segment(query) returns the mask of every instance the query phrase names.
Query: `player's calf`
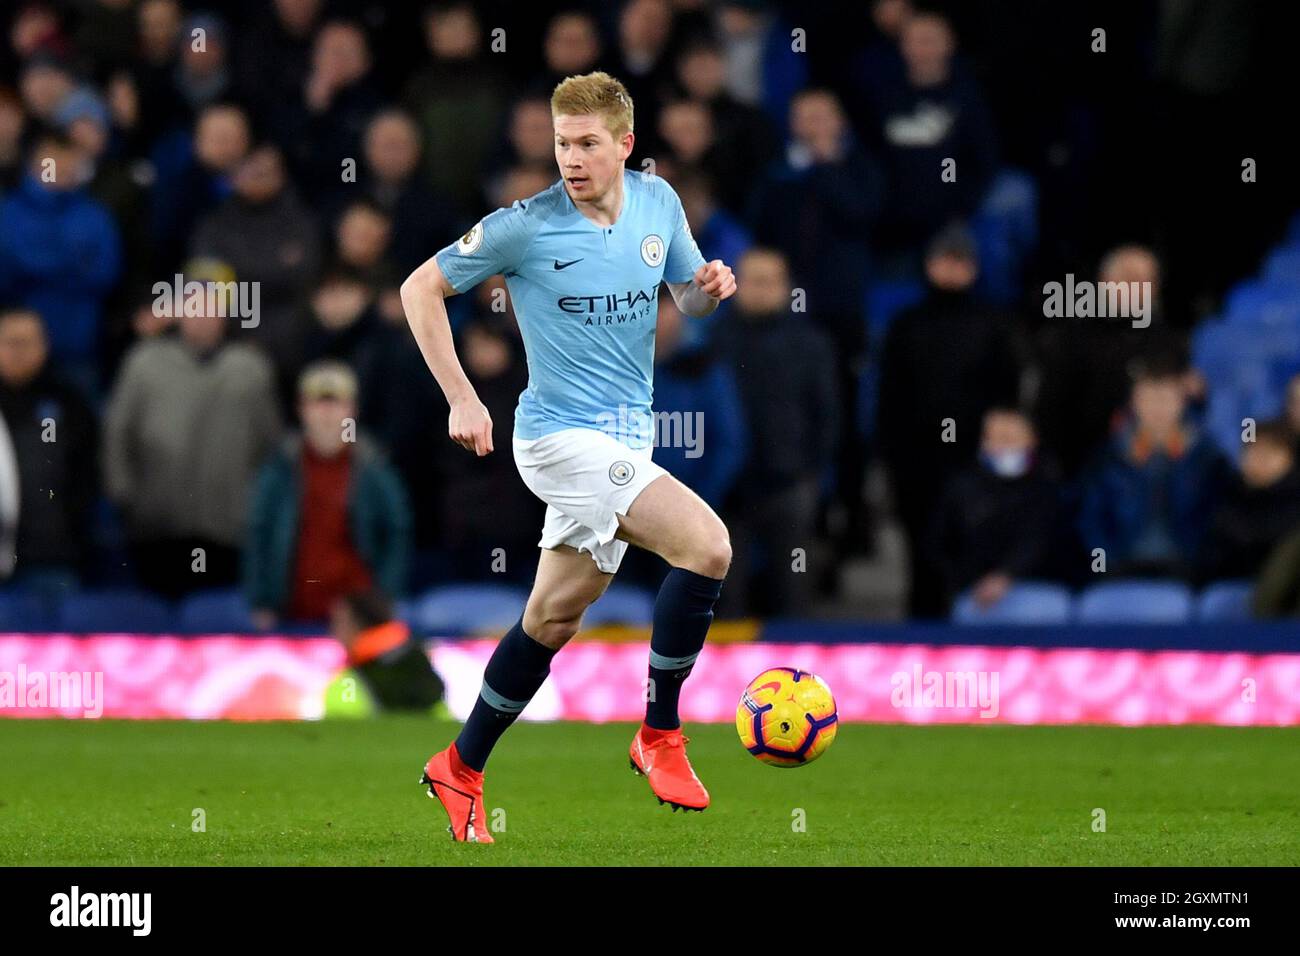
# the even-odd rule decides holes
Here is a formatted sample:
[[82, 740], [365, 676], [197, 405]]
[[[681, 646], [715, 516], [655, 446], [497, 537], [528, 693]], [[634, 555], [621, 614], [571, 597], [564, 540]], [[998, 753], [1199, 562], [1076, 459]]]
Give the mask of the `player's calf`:
[[555, 650], [543, 645], [528, 634], [521, 619], [501, 640], [488, 661], [478, 698], [455, 743], [457, 752], [467, 766], [476, 772], [481, 772], [495, 744], [521, 713], [546, 679]]

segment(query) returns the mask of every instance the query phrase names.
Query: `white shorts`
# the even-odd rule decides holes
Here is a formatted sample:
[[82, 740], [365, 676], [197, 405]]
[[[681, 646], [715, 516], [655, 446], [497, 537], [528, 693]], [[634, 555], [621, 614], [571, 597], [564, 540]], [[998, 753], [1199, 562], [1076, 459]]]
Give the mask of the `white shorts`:
[[515, 463], [527, 487], [548, 506], [539, 547], [549, 549], [563, 544], [591, 554], [602, 572], [616, 573], [629, 544], [614, 537], [618, 529], [617, 515], [624, 515], [644, 488], [667, 471], [651, 460], [652, 447], [636, 451], [601, 431], [585, 428], [569, 428], [532, 440], [513, 439]]

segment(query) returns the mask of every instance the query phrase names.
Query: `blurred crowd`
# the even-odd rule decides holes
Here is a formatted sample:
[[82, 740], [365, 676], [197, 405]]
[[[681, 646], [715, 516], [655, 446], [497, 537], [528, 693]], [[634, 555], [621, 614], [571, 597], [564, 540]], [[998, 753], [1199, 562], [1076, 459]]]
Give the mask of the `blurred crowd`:
[[[683, 318], [662, 295], [656, 332], [655, 412], [702, 423], [699, 445], [669, 441], [655, 455], [729, 520], [737, 563], [725, 595], [726, 613], [807, 614], [818, 600], [834, 600], [844, 561], [871, 556], [882, 524], [897, 520], [908, 539], [908, 610], [942, 616], [958, 592], [992, 603], [1016, 578], [1079, 580], [1105, 570], [1199, 581], [1257, 576], [1279, 550], [1277, 613], [1290, 612], [1300, 549], [1300, 386], [1286, 417], [1260, 423], [1237, 457], [1210, 443], [1199, 423], [1208, 382], [1188, 365], [1188, 334], [1254, 264], [1292, 209], [1273, 191], [1240, 190], [1243, 152], [1277, 28], [1266, 14], [1229, 3], [1166, 4], [1116, 18], [1102, 49], [1078, 9], [1045, 10], [1055, 4], [916, 4], [907, 0], [807, 5], [766, 0], [628, 0], [612, 4], [441, 2], [406, 5], [325, 0], [36, 0], [5, 12], [0, 56], [0, 572], [12, 586], [56, 593], [70, 588], [134, 584], [173, 599], [198, 590], [241, 586], [261, 624], [324, 619], [338, 596], [378, 590], [396, 597], [452, 580], [511, 580], [526, 583], [535, 565], [542, 508], [520, 482], [503, 437], [528, 370], [500, 276], [450, 303], [460, 356], [497, 429], [498, 450], [483, 460], [446, 440], [446, 406], [406, 327], [398, 289], [405, 275], [484, 216], [556, 179], [548, 95], [560, 78], [604, 68], [627, 84], [636, 105], [633, 167], [666, 177], [681, 199], [706, 259], [722, 258], [738, 270], [738, 294], [707, 321]], [[1068, 272], [1099, 280], [1147, 283], [1155, 308], [1149, 328], [1124, 319], [1045, 319], [1040, 288]], [[660, 568], [648, 558], [628, 561], [626, 576], [650, 584]], [[215, 297], [171, 295], [195, 281], [225, 290]], [[889, 495], [870, 494], [871, 475], [887, 475]], [[1028, 216], [1030, 229], [989, 231]]]

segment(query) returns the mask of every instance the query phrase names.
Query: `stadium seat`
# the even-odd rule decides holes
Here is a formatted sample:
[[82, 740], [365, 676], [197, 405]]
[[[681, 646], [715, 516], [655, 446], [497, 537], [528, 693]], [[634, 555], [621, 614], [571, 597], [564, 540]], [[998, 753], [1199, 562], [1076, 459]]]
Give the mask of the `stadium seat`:
[[951, 619], [954, 623], [966, 625], [1064, 625], [1070, 621], [1071, 595], [1066, 587], [1046, 582], [1024, 581], [1015, 583], [1000, 602], [988, 608], [980, 608], [969, 591], [962, 594], [954, 604]]
[[414, 601], [414, 620], [417, 628], [429, 634], [494, 631], [505, 632], [519, 619], [528, 596], [527, 589], [509, 585], [485, 584], [442, 585]]
[[192, 633], [251, 633], [255, 631], [249, 608], [242, 592], [235, 590], [216, 590], [195, 594], [183, 600], [178, 609], [178, 625], [181, 630]]
[[124, 589], [87, 592], [71, 596], [64, 600], [57, 616], [58, 630], [75, 633], [114, 632], [128, 633], [145, 632], [167, 632], [175, 629], [175, 617], [171, 608], [165, 601], [145, 592]]
[[1300, 286], [1300, 247], [1284, 246], [1274, 250], [1267, 259], [1261, 272], [1261, 277], [1267, 284]]
[[1205, 426], [1221, 449], [1235, 460], [1240, 453], [1243, 418], [1252, 418], [1259, 423], [1280, 413], [1287, 382], [1300, 367], [1300, 326], [1231, 324], [1225, 321], [1211, 321], [1202, 324], [1193, 335], [1193, 362], [1206, 378], [1210, 389], [1205, 414]]
[[1294, 283], [1277, 283], [1255, 280], [1248, 280], [1233, 287], [1225, 298], [1225, 315], [1229, 324], [1281, 326], [1293, 328], [1300, 324], [1300, 289]]
[[653, 619], [655, 595], [649, 591], [629, 586], [612, 585], [589, 609], [583, 619], [584, 627], [608, 624], [619, 624], [636, 626], [649, 625]]
[[1191, 621], [1193, 604], [1190, 590], [1186, 585], [1171, 581], [1151, 581], [1134, 579], [1109, 582], [1091, 586], [1082, 592], [1075, 603], [1075, 620], [1081, 624], [1183, 624]]
[[40, 632], [54, 629], [54, 619], [47, 604], [38, 595], [18, 590], [0, 591], [0, 632]]
[[1280, 413], [1282, 406], [1282, 390], [1270, 387], [1267, 383], [1252, 383], [1245, 385], [1212, 387], [1205, 411], [1204, 426], [1221, 451], [1232, 461], [1239, 460], [1242, 444], [1243, 422], [1246, 418], [1253, 418], [1257, 423], [1265, 421]]
[[1246, 580], [1216, 582], [1206, 587], [1196, 598], [1196, 618], [1198, 622], [1238, 623], [1252, 620], [1251, 599], [1253, 591], [1253, 582]]

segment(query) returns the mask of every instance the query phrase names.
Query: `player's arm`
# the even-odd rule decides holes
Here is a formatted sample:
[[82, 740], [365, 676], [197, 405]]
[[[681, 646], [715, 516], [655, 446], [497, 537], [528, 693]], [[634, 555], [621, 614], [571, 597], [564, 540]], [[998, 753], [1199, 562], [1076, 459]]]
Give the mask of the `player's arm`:
[[656, 179], [658, 186], [668, 197], [673, 218], [664, 265], [664, 279], [680, 311], [685, 315], [697, 318], [707, 316], [716, 310], [719, 303], [736, 292], [736, 281], [731, 269], [720, 258], [706, 262], [690, 230], [685, 211], [678, 196], [667, 183]]
[[401, 286], [400, 293], [408, 323], [427, 364], [442, 390], [450, 406], [449, 435], [456, 443], [482, 457], [493, 450], [491, 418], [465, 374], [456, 354], [445, 299], [456, 294], [456, 290], [445, 277], [434, 256], [414, 271]]
[[736, 290], [736, 282], [732, 269], [720, 260], [713, 260], [698, 267], [691, 282], [667, 283], [680, 312], [691, 317], [704, 317], [715, 311], [720, 302], [730, 297]]

